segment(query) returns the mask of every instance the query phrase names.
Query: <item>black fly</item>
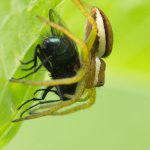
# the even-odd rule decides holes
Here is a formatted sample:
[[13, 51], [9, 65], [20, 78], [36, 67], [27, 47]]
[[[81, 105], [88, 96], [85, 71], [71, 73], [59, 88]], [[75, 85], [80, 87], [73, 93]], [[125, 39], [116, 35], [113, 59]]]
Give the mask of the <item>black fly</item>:
[[[45, 38], [43, 41], [42, 45], [37, 45], [34, 51], [34, 55], [33, 59], [27, 62], [21, 62], [22, 65], [27, 65], [33, 63], [32, 67], [23, 70], [28, 71], [33, 69], [33, 71], [22, 77], [17, 79], [23, 79], [35, 73], [43, 66], [48, 70], [51, 74], [52, 79], [59, 79], [66, 78], [74, 76], [80, 67], [80, 63], [78, 55], [78, 53], [76, 45], [71, 39], [61, 32], [52, 27], [51, 28], [51, 35]], [[26, 103], [33, 101], [39, 101], [39, 102], [31, 106], [21, 113], [20, 118], [27, 111], [38, 105], [43, 104], [60, 101], [64, 101], [70, 99], [65, 96], [65, 94], [73, 95], [75, 92], [77, 83], [74, 83], [74, 84], [54, 86], [49, 86], [46, 88], [37, 90], [34, 94], [40, 91], [43, 91], [41, 98], [35, 98], [35, 97], [27, 101], [21, 105], [18, 109], [18, 110], [22, 108]], [[62, 26], [64, 26], [64, 25], [61, 20], [57, 15], [52, 9], [50, 9], [49, 14], [49, 20]], [[43, 101], [49, 92], [53, 92], [58, 95], [60, 99], [58, 100], [47, 100]], [[38, 59], [40, 59], [41, 63], [38, 67], [37, 60]]]

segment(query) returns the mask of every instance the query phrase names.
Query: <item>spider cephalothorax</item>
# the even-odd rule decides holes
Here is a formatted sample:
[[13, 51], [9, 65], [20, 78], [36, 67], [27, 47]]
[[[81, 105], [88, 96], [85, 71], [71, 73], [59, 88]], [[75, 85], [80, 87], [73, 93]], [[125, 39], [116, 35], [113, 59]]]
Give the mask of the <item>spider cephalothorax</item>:
[[[43, 40], [43, 45], [38, 45], [35, 49], [34, 58], [27, 62], [22, 64], [26, 65], [33, 62], [33, 66], [25, 70], [30, 70], [34, 68], [32, 72], [23, 77], [16, 79], [12, 78], [11, 81], [14, 82], [29, 84], [34, 85], [43, 85], [48, 87], [46, 88], [37, 90], [36, 93], [40, 91], [44, 91], [41, 98], [33, 98], [27, 101], [20, 106], [19, 109], [23, 107], [27, 103], [31, 101], [39, 102], [26, 109], [21, 114], [19, 119], [14, 120], [14, 122], [36, 118], [48, 115], [62, 115], [66, 114], [90, 107], [94, 103], [95, 99], [95, 88], [104, 85], [105, 73], [105, 62], [101, 59], [107, 56], [111, 53], [113, 42], [113, 36], [111, 26], [106, 16], [100, 9], [96, 7], [92, 7], [89, 14], [84, 7], [84, 6], [80, 0], [73, 0], [73, 1], [87, 18], [85, 30], [85, 41], [81, 40], [65, 28], [59, 17], [55, 14], [53, 10], [50, 10], [49, 15], [50, 21], [45, 20], [43, 17], [39, 16], [36, 17], [51, 27], [51, 35], [47, 37]], [[21, 80], [24, 78], [34, 73], [42, 67], [40, 66], [44, 66], [51, 74], [53, 80], [38, 82], [40, 81]], [[58, 95], [59, 99], [57, 100], [44, 100], [48, 92], [53, 92]], [[81, 47], [81, 55], [78, 54], [76, 43]], [[38, 57], [40, 60], [42, 65], [37, 66], [37, 61]], [[21, 116], [27, 111], [29, 111], [29, 115], [24, 117]], [[78, 105], [73, 105], [75, 103]], [[57, 18], [55, 22], [55, 18]], [[36, 106], [41, 105], [38, 107]]]

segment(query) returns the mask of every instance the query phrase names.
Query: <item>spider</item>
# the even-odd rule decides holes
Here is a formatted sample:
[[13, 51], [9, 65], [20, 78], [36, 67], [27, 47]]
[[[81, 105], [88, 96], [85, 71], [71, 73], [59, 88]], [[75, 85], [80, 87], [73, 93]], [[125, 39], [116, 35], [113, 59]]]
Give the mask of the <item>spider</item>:
[[[96, 7], [92, 7], [90, 13], [88, 12], [83, 3], [79, 0], [73, 0], [73, 1], [87, 19], [85, 29], [85, 38], [86, 39], [82, 40], [77, 37], [67, 29], [65, 27], [53, 10], [50, 10], [49, 15], [49, 21], [44, 18], [38, 15], [37, 18], [49, 26], [50, 26], [52, 35], [51, 35], [43, 40], [43, 46], [38, 45], [36, 46], [33, 59], [27, 62], [20, 62], [24, 65], [34, 62], [33, 66], [24, 70], [30, 70], [34, 68], [34, 71], [30, 73], [23, 77], [17, 79], [13, 78], [10, 79], [11, 82], [22, 83], [32, 85], [36, 85], [47, 86], [47, 89], [40, 89], [35, 92], [35, 94], [40, 91], [44, 91], [41, 98], [34, 98], [23, 103], [18, 109], [20, 109], [27, 103], [31, 101], [40, 101], [40, 102], [26, 109], [20, 116], [20, 118], [12, 121], [15, 122], [37, 118], [44, 116], [51, 115], [63, 115], [78, 111], [79, 110], [85, 109], [93, 105], [95, 101], [96, 93], [96, 87], [104, 86], [105, 74], [105, 69], [106, 65], [102, 58], [106, 57], [110, 54], [112, 50], [113, 40], [113, 35], [111, 26], [108, 19], [101, 9]], [[26, 77], [34, 73], [42, 67], [43, 65], [52, 75], [52, 80], [40, 81], [22, 80]], [[54, 92], [61, 99], [55, 100], [43, 101], [48, 92]], [[76, 44], [80, 46], [81, 50], [81, 55], [79, 55], [77, 49]], [[41, 59], [41, 65], [37, 67], [37, 58]], [[28, 115], [24, 117], [21, 116], [28, 110], [30, 110]], [[51, 90], [54, 86], [57, 90]], [[57, 21], [53, 20], [57, 17]], [[39, 108], [35, 106], [40, 105]]]

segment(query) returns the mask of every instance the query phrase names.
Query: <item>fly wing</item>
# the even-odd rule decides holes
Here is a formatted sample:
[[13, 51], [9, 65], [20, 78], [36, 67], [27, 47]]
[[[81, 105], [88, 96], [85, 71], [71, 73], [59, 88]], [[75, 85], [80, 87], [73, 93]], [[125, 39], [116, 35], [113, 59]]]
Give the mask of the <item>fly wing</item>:
[[[63, 39], [67, 40], [68, 44], [69, 42], [71, 46], [73, 50], [73, 51], [77, 51], [77, 47], [74, 41], [72, 40], [66, 35], [62, 32], [58, 30], [53, 27], [51, 27], [51, 34], [54, 36], [62, 37]], [[56, 12], [52, 9], [50, 9], [49, 12], [49, 21], [53, 22], [57, 24], [66, 28], [66, 26], [64, 22], [63, 21]]]
[[[50, 9], [49, 12], [49, 21], [53, 22], [64, 27], [65, 26], [63, 21], [62, 20], [53, 9]], [[52, 27], [51, 26], [51, 31], [52, 35], [61, 37], [61, 36], [65, 35], [63, 33], [56, 29]]]

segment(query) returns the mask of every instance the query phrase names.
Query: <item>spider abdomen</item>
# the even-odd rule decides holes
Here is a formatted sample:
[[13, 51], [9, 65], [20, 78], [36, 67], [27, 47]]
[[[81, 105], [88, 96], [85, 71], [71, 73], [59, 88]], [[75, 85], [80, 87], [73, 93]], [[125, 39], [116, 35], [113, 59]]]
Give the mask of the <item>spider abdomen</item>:
[[[91, 10], [91, 15], [95, 21], [97, 28], [97, 35], [95, 39], [95, 41], [92, 48], [93, 50], [99, 58], [103, 57], [107, 57], [111, 53], [113, 44], [113, 34], [111, 25], [107, 17], [104, 13], [103, 11], [96, 7], [93, 7]], [[85, 39], [87, 39], [92, 29], [92, 24], [88, 21], [87, 21], [85, 33]]]

